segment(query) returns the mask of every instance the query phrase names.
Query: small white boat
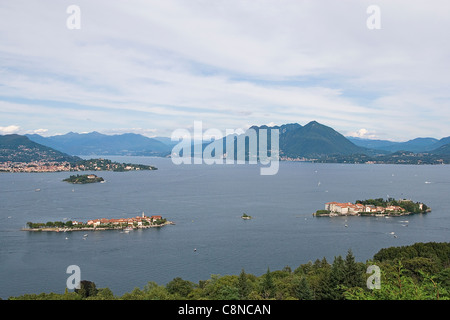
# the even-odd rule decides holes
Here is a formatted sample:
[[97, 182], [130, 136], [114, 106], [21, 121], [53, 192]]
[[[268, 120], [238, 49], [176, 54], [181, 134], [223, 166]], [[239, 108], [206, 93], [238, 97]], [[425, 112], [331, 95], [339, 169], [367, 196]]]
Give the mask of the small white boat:
[[88, 235], [89, 234], [84, 234], [84, 237], [87, 237]]

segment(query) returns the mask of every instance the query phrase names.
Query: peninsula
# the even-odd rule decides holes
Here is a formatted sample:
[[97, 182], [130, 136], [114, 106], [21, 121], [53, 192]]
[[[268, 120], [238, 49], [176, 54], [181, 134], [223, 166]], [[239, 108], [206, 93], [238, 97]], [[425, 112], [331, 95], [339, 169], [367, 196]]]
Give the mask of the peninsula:
[[44, 160], [40, 161], [24, 162], [14, 162], [12, 161], [0, 162], [0, 172], [59, 172], [90, 171], [108, 171], [121, 172], [145, 170], [158, 170], [154, 166], [138, 164], [114, 162], [108, 159], [98, 159], [80, 160], [75, 162], [63, 161], [48, 161]]
[[115, 230], [127, 230], [142, 229], [154, 227], [161, 227], [166, 225], [175, 224], [159, 215], [154, 215], [149, 217], [142, 213], [143, 215], [129, 218], [105, 219], [107, 218], [91, 219], [86, 222], [82, 222], [71, 220], [65, 222], [59, 221], [43, 223], [39, 223], [27, 222], [27, 228], [20, 229], [23, 231], [51, 231], [56, 232], [79, 231]]
[[423, 203], [415, 202], [405, 199], [396, 200], [392, 198], [385, 200], [382, 198], [376, 198], [378, 199], [358, 200], [354, 203], [349, 202], [345, 203], [333, 202], [329, 202], [325, 204], [325, 209], [316, 211], [313, 215], [318, 217], [323, 216], [328, 216], [330, 217], [337, 216], [400, 216], [418, 213], [426, 213], [432, 211], [429, 207]]

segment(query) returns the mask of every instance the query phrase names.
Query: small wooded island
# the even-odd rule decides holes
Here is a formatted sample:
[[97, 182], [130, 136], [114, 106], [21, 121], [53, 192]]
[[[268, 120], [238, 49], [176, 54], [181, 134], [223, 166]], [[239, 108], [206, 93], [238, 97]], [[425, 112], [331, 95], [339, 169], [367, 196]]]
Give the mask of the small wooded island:
[[426, 213], [432, 211], [425, 203], [413, 202], [412, 200], [402, 199], [397, 200], [393, 198], [389, 198], [385, 200], [382, 198], [376, 198], [378, 199], [358, 200], [354, 204], [349, 202], [346, 203], [332, 202], [325, 203], [325, 210], [318, 210], [312, 215], [317, 216], [327, 216], [331, 217], [336, 216], [345, 216], [349, 215], [358, 216], [400, 216], [421, 213]]
[[91, 183], [104, 182], [104, 179], [93, 174], [77, 175], [79, 174], [75, 175], [72, 175], [68, 178], [64, 179], [63, 181], [75, 184], [84, 184]]

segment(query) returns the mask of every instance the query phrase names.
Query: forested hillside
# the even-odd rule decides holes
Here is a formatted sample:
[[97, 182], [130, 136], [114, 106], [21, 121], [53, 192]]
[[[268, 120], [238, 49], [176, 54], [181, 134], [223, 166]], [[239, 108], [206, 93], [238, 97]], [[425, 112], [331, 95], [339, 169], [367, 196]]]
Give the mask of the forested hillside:
[[[409, 246], [385, 248], [375, 254], [372, 260], [358, 263], [350, 249], [344, 257], [337, 255], [331, 263], [324, 258], [300, 265], [294, 269], [288, 266], [280, 270], [272, 271], [268, 269], [266, 273], [259, 276], [243, 271], [238, 275], [213, 275], [208, 279], [196, 283], [177, 277], [164, 286], [151, 281], [142, 288], [137, 288], [120, 296], [116, 295], [108, 288], [97, 289], [94, 282], [82, 281], [80, 289], [75, 292], [55, 293], [28, 294], [10, 299], [49, 300], [63, 299], [70, 300], [141, 300], [145, 299], [168, 300], [264, 300], [268, 299], [283, 300], [439, 300], [450, 298], [450, 243], [419, 243]], [[372, 274], [365, 272], [372, 264], [380, 268], [380, 289], [368, 289], [367, 280]]]

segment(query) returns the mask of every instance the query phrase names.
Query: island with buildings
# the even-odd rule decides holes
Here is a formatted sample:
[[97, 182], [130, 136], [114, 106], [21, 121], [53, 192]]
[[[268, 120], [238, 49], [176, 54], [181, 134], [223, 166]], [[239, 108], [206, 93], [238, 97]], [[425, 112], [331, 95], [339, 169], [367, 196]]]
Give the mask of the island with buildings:
[[126, 230], [126, 231], [138, 229], [142, 229], [154, 227], [161, 227], [175, 223], [164, 218], [160, 215], [153, 215], [149, 217], [142, 213], [143, 215], [129, 218], [115, 218], [111, 219], [101, 218], [88, 220], [87, 222], [82, 222], [73, 220], [69, 220], [65, 222], [61, 221], [42, 223], [27, 222], [27, 227], [22, 229], [24, 231], [50, 231], [57, 232], [80, 231], [116, 230]]
[[418, 202], [413, 202], [412, 200], [404, 199], [396, 200], [392, 198], [385, 200], [379, 197], [378, 199], [358, 200], [354, 203], [348, 202], [344, 203], [334, 202], [329, 202], [325, 204], [325, 208], [321, 210], [317, 210], [313, 215], [318, 217], [325, 216], [333, 217], [334, 216], [400, 216], [418, 213], [426, 213], [432, 211], [426, 204]]

